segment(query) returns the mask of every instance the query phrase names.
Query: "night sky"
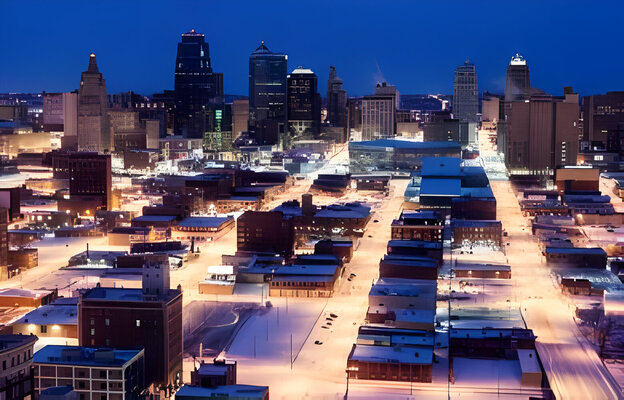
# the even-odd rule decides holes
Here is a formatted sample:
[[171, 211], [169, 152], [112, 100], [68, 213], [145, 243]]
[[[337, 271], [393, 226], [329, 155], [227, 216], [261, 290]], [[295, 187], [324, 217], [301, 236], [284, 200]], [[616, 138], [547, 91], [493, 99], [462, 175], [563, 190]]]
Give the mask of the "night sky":
[[176, 49], [181, 34], [193, 28], [205, 34], [209, 43], [213, 69], [224, 73], [225, 93], [248, 94], [248, 56], [263, 39], [271, 50], [289, 54], [289, 71], [300, 65], [311, 68], [319, 78], [319, 91], [324, 97], [329, 66], [334, 64], [350, 96], [372, 93], [376, 81], [384, 79], [397, 86], [401, 93], [452, 93], [453, 69], [467, 58], [476, 64], [480, 91], [502, 92], [507, 64], [513, 54], [520, 52], [529, 62], [532, 85], [553, 94], [562, 94], [563, 86], [570, 85], [584, 95], [624, 89], [624, 54], [620, 40], [624, 3], [620, 1], [428, 1], [231, 1], [16, 1], [0, 0], [0, 92], [70, 91], [78, 87], [81, 72], [87, 68], [89, 52], [95, 52], [110, 93], [132, 90], [146, 95], [172, 88]]

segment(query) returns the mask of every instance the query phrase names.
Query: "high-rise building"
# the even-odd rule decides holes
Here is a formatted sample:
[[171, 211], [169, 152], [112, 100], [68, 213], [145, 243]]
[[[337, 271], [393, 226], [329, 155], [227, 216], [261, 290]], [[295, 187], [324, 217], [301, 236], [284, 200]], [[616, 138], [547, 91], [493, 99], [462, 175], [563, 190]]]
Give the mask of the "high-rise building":
[[106, 111], [107, 105], [107, 97], [105, 81], [97, 66], [95, 54], [91, 53], [87, 71], [82, 72], [79, 92], [78, 97], [78, 116], [77, 143], [79, 151], [87, 151], [102, 152], [112, 150], [112, 140]]
[[289, 140], [308, 139], [313, 139], [317, 138], [320, 132], [320, 126], [321, 100], [318, 91], [318, 81], [317, 77], [312, 70], [300, 67], [292, 71], [288, 78], [288, 125], [290, 136]]
[[463, 65], [458, 66], [455, 70], [453, 104], [453, 116], [462, 122], [477, 123], [478, 121], [479, 104], [477, 80], [475, 65], [471, 63], [467, 60]]
[[505, 102], [506, 121], [505, 154], [505, 163], [511, 173], [547, 176], [551, 174], [557, 166], [576, 165], [578, 150], [578, 129], [579, 109], [578, 96], [570, 88], [565, 91], [563, 98], [541, 93], [535, 93], [520, 101]]
[[330, 65], [330, 71], [328, 80], [327, 95], [327, 120], [331, 126], [338, 127], [342, 127], [345, 129], [345, 133], [343, 139], [346, 140], [346, 130], [348, 124], [347, 119], [348, 115], [347, 108], [347, 92], [342, 88], [343, 80], [337, 76], [335, 67]]
[[232, 106], [232, 133], [234, 140], [243, 132], [248, 132], [249, 112], [249, 100], [245, 99], [238, 99], [233, 101]]
[[219, 104], [224, 102], [223, 83], [223, 74], [213, 72], [209, 52], [209, 45], [205, 41], [205, 35], [192, 30], [183, 34], [181, 40], [178, 44], [175, 71], [175, 114], [174, 129], [176, 134], [189, 138], [203, 138], [205, 131], [205, 121], [203, 113], [205, 107], [210, 104]]
[[529, 73], [529, 68], [525, 59], [517, 53], [514, 57], [511, 58], [506, 74], [505, 97], [505, 101], [510, 101], [521, 100], [530, 93], [531, 89]]
[[[249, 130], [253, 133], [258, 144], [277, 144], [286, 132], [287, 116], [287, 55], [270, 51], [263, 41], [261, 45], [249, 56]], [[263, 123], [269, 121], [275, 123]]]
[[168, 260], [166, 256], [162, 259], [147, 263], [143, 268], [143, 289], [137, 289], [98, 287], [88, 290], [80, 297], [78, 306], [79, 324], [79, 342], [81, 346], [101, 346], [117, 348], [140, 347], [145, 348], [146, 384], [153, 384], [151, 392], [159, 392], [158, 388], [169, 386], [174, 389], [182, 383], [183, 334], [182, 329], [182, 291], [178, 289], [170, 289]]
[[396, 112], [399, 96], [395, 86], [383, 82], [377, 85], [374, 95], [364, 96], [362, 100], [362, 121], [361, 128], [362, 136], [361, 140], [365, 141], [391, 137], [395, 136], [396, 124]]
[[624, 106], [624, 92], [607, 92], [606, 94], [585, 96], [583, 100], [583, 140], [591, 150], [605, 150], [609, 152], [621, 153], [624, 149]]
[[233, 137], [232, 130], [232, 104], [222, 104], [208, 105], [205, 110], [206, 126], [206, 132], [204, 138], [204, 149], [217, 152], [226, 152], [232, 150]]

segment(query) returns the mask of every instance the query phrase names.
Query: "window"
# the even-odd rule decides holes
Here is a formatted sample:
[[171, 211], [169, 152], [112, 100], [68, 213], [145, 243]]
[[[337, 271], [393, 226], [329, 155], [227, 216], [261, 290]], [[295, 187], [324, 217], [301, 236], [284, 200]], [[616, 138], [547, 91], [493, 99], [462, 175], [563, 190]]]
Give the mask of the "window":
[[94, 318], [91, 318], [90, 321], [90, 325], [94, 325], [95, 323], [95, 322]]
[[47, 325], [41, 325], [40, 328], [40, 333], [47, 333]]
[[90, 331], [90, 333], [93, 337], [95, 334], [95, 330], [93, 327]]
[[110, 326], [110, 322], [109, 318], [106, 318], [105, 320], [105, 324], [106, 326]]
[[141, 326], [141, 322], [138, 318], [136, 321], [136, 326], [139, 327]]

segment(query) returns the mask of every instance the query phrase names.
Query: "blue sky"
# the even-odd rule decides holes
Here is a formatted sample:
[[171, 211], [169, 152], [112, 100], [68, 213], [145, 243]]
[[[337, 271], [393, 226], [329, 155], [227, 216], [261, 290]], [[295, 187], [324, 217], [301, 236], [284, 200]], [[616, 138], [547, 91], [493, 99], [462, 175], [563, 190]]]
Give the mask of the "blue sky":
[[476, 64], [480, 91], [503, 91], [506, 66], [511, 56], [519, 51], [528, 61], [533, 85], [554, 94], [561, 94], [564, 86], [570, 85], [584, 95], [624, 89], [623, 75], [624, 55], [620, 42], [624, 2], [610, 1], [417, 1], [238, 1], [234, 0], [208, 1], [34, 1], [0, 1], [0, 92], [70, 91], [78, 87], [81, 72], [87, 68], [89, 52], [95, 52], [110, 93], [131, 90], [148, 95], [164, 89], [172, 89], [176, 47], [180, 34], [193, 28], [207, 35], [214, 70], [224, 73], [225, 92], [229, 94], [248, 94], [248, 55], [263, 39], [270, 49], [288, 54], [290, 71], [300, 65], [312, 69], [319, 77], [320, 92], [324, 95], [329, 66], [334, 64], [350, 96], [371, 93], [375, 84], [382, 76], [402, 93], [452, 93], [453, 68], [468, 59]]

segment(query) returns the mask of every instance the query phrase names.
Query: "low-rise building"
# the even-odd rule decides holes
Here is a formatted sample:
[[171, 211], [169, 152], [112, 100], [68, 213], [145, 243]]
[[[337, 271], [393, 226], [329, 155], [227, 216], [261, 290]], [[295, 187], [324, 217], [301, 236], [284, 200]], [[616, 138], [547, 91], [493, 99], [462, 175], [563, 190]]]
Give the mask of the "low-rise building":
[[477, 263], [467, 263], [463, 262], [461, 263], [457, 263], [452, 267], [456, 278], [468, 278], [491, 279], [511, 279], [511, 267], [508, 265], [491, 264]]
[[432, 382], [433, 358], [433, 348], [427, 346], [418, 348], [403, 346], [379, 346], [354, 344], [347, 361], [347, 371], [349, 378], [354, 379], [418, 382]]
[[224, 235], [235, 227], [235, 220], [231, 217], [187, 217], [180, 221], [172, 230], [171, 237], [175, 240], [183, 240], [201, 242], [213, 241]]
[[501, 221], [495, 220], [467, 220], [455, 219], [451, 221], [453, 245], [457, 247], [466, 245], [473, 246], [495, 246], [499, 248], [502, 246], [502, 225]]
[[33, 334], [39, 337], [54, 338], [69, 338], [78, 339], [78, 333], [77, 329], [78, 323], [78, 315], [77, 298], [63, 299], [56, 299], [53, 303], [41, 306], [30, 312], [11, 324], [13, 334]]
[[408, 212], [404, 211], [399, 218], [393, 221], [391, 227], [391, 238], [397, 240], [419, 240], [437, 242], [443, 241], [444, 220], [439, 212], [432, 211]]
[[19, 248], [17, 249], [8, 249], [8, 263], [14, 268], [18, 268], [22, 271], [28, 269], [38, 266], [38, 248]]
[[535, 341], [536, 337], [531, 329], [509, 328], [492, 328], [474, 329], [464, 328], [460, 329], [456, 328], [451, 328], [450, 337], [451, 342], [449, 347], [453, 357], [488, 357], [512, 359], [516, 357], [518, 349], [535, 349]]
[[574, 268], [588, 268], [605, 269], [607, 262], [607, 253], [601, 248], [561, 248], [547, 247], [544, 253], [548, 265], [552, 266]]
[[2, 369], [0, 372], [0, 398], [7, 399], [31, 399], [35, 397], [35, 377], [32, 367], [33, 349], [38, 337], [33, 335], [0, 335], [0, 361], [2, 364]]
[[436, 260], [427, 257], [423, 257], [395, 254], [388, 254], [380, 261], [379, 268], [379, 276], [382, 278], [394, 278], [417, 279], [437, 280], [438, 276], [438, 265]]
[[384, 306], [393, 309], [407, 309], [430, 310], [435, 310], [436, 306], [437, 285], [437, 281], [433, 280], [400, 279], [394, 278], [379, 278], [372, 286], [368, 296], [369, 307], [375, 307]]
[[12, 288], [7, 288], [5, 289], [0, 289], [0, 307], [31, 307], [35, 308], [53, 302], [58, 296], [58, 292], [55, 290], [50, 291], [46, 290], [35, 290]]
[[419, 240], [389, 240], [387, 248], [387, 253], [397, 255], [406, 255], [431, 258], [435, 260], [439, 267], [441, 266], [443, 261], [443, 247], [442, 242], [431, 242]]
[[144, 375], [145, 369], [144, 352], [143, 348], [121, 349], [75, 346], [47, 345], [36, 353], [33, 358], [35, 374], [35, 389], [38, 394], [47, 388], [67, 385], [71, 385], [78, 394], [80, 399], [120, 400], [125, 399], [138, 400], [146, 387]]

